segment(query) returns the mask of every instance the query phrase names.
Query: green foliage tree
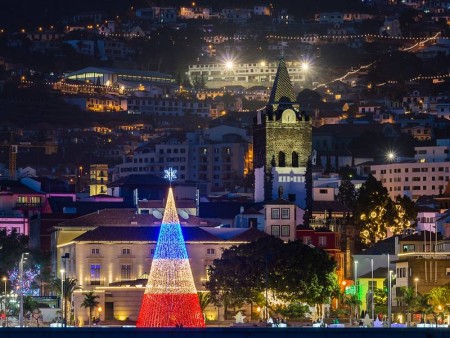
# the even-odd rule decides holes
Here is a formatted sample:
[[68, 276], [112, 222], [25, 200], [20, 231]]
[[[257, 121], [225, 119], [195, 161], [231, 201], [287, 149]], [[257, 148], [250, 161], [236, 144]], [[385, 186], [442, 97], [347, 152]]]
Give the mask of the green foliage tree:
[[15, 231], [9, 232], [5, 230], [0, 230], [0, 276], [4, 276], [7, 272], [12, 270], [17, 264], [20, 260], [21, 254], [27, 251], [28, 247], [29, 240], [28, 236], [26, 236]]
[[224, 251], [221, 258], [214, 261], [210, 279], [205, 285], [210, 292], [213, 304], [219, 305], [224, 302], [226, 306], [239, 306], [245, 303], [255, 303], [261, 305], [261, 295], [265, 296], [267, 291], [268, 298], [264, 298], [269, 308], [275, 309], [277, 304], [304, 303], [316, 304], [325, 302], [331, 296], [335, 294], [338, 288], [335, 272], [336, 262], [326, 253], [322, 250], [304, 245], [298, 241], [285, 243], [281, 240], [272, 236], [267, 236], [256, 241], [229, 248]]
[[94, 294], [94, 291], [89, 291], [89, 292], [85, 294], [84, 293], [85, 297], [80, 307], [84, 307], [85, 309], [89, 309], [89, 318], [88, 320], [89, 324], [89, 328], [91, 325], [92, 315], [92, 311], [99, 305], [99, 301], [97, 300], [99, 297], [99, 296]]
[[360, 228], [360, 236], [363, 244], [369, 245], [386, 238], [388, 229], [394, 234], [401, 234], [404, 229], [411, 227], [411, 220], [415, 220], [417, 213], [414, 204], [408, 197], [398, 197], [394, 202], [390, 198], [387, 189], [371, 175], [359, 190], [354, 207], [354, 217]]
[[358, 192], [356, 200], [354, 214], [355, 220], [359, 223], [361, 240], [363, 244], [371, 244], [385, 238], [387, 234], [387, 225], [389, 221], [387, 211], [390, 203], [390, 199], [386, 188], [383, 187], [380, 181], [377, 180], [370, 174], [366, 182], [364, 182]]
[[211, 302], [211, 297], [209, 292], [198, 292], [199, 301], [201, 310], [203, 314], [206, 308]]
[[356, 200], [356, 196], [357, 196], [355, 187], [348, 176], [344, 176], [338, 190], [337, 200], [346, 206], [346, 207], [353, 208], [354, 205]]
[[404, 286], [398, 288], [396, 294], [396, 298], [398, 305], [403, 313], [404, 311], [409, 312], [413, 311], [417, 303], [417, 297], [416, 297], [414, 288], [410, 287], [404, 287]]
[[66, 315], [71, 313], [71, 301], [74, 291], [82, 289], [82, 287], [78, 284], [78, 280], [74, 278], [66, 278], [64, 281], [63, 289], [61, 289], [61, 278], [53, 278], [50, 283], [50, 288], [54, 291], [61, 297], [63, 290], [64, 300], [64, 306], [62, 316], [64, 316], [67, 322], [69, 318], [66, 317]]

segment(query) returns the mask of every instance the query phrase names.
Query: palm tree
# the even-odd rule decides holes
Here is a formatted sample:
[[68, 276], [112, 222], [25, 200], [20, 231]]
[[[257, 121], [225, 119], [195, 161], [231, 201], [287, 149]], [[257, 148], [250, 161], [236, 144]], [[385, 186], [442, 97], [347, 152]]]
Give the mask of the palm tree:
[[97, 301], [98, 295], [94, 295], [94, 291], [89, 291], [91, 292], [86, 293], [82, 305], [81, 303], [81, 307], [84, 307], [85, 309], [89, 309], [89, 327], [91, 326], [92, 310], [95, 308], [99, 305], [99, 301]]
[[210, 294], [209, 292], [198, 292], [198, 294], [200, 305], [202, 312], [204, 312], [204, 311], [209, 304], [211, 303], [211, 299]]
[[350, 322], [352, 318], [352, 317], [357, 318], [357, 314], [359, 313], [359, 308], [361, 304], [361, 302], [356, 294], [351, 294], [353, 295], [348, 294], [350, 295], [345, 295], [344, 302], [350, 309]]
[[[74, 278], [66, 278], [65, 282], [64, 283], [64, 292], [65, 306], [64, 310], [65, 312], [65, 316], [64, 316], [67, 322], [67, 314], [72, 312], [71, 311], [71, 302], [74, 291], [82, 289], [81, 285], [78, 284], [78, 280]], [[69, 322], [71, 322], [71, 318], [69, 318]]]
[[[82, 289], [82, 288], [78, 283], [77, 279], [73, 278], [66, 278], [64, 281], [63, 291], [64, 299], [63, 304], [64, 302], [64, 308], [62, 308], [62, 315], [67, 322], [67, 313], [70, 313], [71, 301], [74, 291]], [[61, 296], [61, 278], [54, 278], [51, 282], [51, 288], [56, 291], [59, 296]]]

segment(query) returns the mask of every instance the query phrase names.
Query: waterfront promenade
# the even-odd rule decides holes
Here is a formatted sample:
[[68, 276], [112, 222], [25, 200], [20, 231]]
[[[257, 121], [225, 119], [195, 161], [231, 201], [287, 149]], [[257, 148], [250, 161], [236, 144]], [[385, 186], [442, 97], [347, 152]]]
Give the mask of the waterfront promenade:
[[0, 328], [0, 338], [104, 338], [222, 338], [294, 338], [298, 337], [305, 338], [309, 337], [320, 338], [420, 338], [445, 338], [450, 337], [450, 329], [446, 328], [363, 328], [356, 327], [354, 328], [237, 328], [233, 327], [227, 328], [206, 328], [202, 329], [180, 328], [142, 328], [102, 327], [80, 328]]

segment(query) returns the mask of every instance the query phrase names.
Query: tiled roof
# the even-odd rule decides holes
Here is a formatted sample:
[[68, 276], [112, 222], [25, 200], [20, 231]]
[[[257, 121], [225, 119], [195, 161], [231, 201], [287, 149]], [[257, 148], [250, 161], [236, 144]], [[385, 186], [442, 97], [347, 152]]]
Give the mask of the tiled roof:
[[269, 236], [268, 234], [255, 228], [250, 228], [245, 231], [231, 238], [230, 239], [230, 240], [240, 242], [248, 242], [257, 240], [257, 239]]
[[334, 212], [350, 213], [353, 211], [352, 210], [341, 203], [337, 201], [315, 201], [314, 200], [312, 209], [314, 213], [316, 211], [323, 212], [330, 209]]
[[[123, 241], [127, 242], [132, 241], [144, 241], [157, 242], [160, 229], [160, 226], [141, 226], [100, 226], [83, 234], [74, 239], [75, 242], [85, 242], [98, 241], [100, 242]], [[181, 227], [185, 242], [223, 242], [229, 240], [235, 242], [247, 242], [256, 240], [262, 237], [268, 236], [267, 234], [254, 228], [242, 229], [216, 228], [192, 227]]]
[[[143, 227], [129, 226], [116, 226], [112, 227], [104, 226], [100, 226], [81, 235], [74, 239], [75, 242], [88, 242], [92, 241], [109, 242], [120, 241], [118, 242], [141, 241], [147, 241], [156, 242], [158, 238], [160, 227], [155, 227], [147, 226]], [[214, 242], [221, 241], [221, 239], [211, 234], [199, 227], [181, 227], [183, 235], [185, 241], [194, 241], [206, 242], [210, 241]]]
[[1, 179], [0, 182], [0, 193], [6, 193], [21, 194], [40, 195], [44, 195], [41, 193], [37, 192], [34, 190], [29, 188], [17, 180]]
[[65, 208], [73, 208], [77, 215], [85, 215], [100, 210], [112, 208], [116, 209], [125, 208], [129, 208], [131, 204], [124, 202], [107, 202], [77, 201], [73, 201], [71, 197], [52, 197], [48, 199], [52, 212], [57, 213], [63, 213]]
[[[165, 201], [161, 200], [152, 200], [144, 201], [146, 200], [141, 200], [139, 201], [138, 202], [138, 207], [141, 208], [164, 208], [165, 206]], [[176, 200], [176, 204], [177, 208], [195, 208], [196, 204], [195, 200], [187, 199], [178, 199], [180, 200]]]
[[142, 186], [145, 185], [149, 185], [168, 186], [167, 180], [157, 176], [149, 174], [132, 174], [121, 178], [107, 185], [112, 187], [116, 186], [133, 185], [138, 185]]
[[[111, 226], [159, 226], [161, 222], [161, 219], [156, 217], [151, 214], [137, 214], [135, 208], [129, 208], [119, 209], [112, 208], [101, 210], [69, 220], [63, 222], [57, 225], [60, 227], [88, 227]], [[180, 224], [188, 226], [215, 226], [215, 223], [190, 215], [187, 220], [180, 218]]]

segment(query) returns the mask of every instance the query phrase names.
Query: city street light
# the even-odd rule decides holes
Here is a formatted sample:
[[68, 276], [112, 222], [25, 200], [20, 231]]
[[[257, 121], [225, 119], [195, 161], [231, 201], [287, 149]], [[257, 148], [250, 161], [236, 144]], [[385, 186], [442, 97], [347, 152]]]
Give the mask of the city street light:
[[356, 295], [359, 300], [358, 287], [358, 278], [357, 273], [358, 261], [356, 261], [358, 260], [354, 261], [354, 275], [355, 291]]
[[418, 284], [419, 278], [415, 277], [414, 279], [415, 285], [415, 297], [417, 297], [418, 291]]
[[392, 306], [392, 284], [391, 286], [392, 281], [392, 277], [393, 271], [391, 270], [389, 270], [388, 289], [388, 327], [391, 327], [391, 323], [392, 319], [391, 320]]
[[374, 277], [373, 262], [373, 258], [370, 258], [371, 262], [371, 308], [372, 320], [376, 319], [374, 317]]
[[65, 270], [63, 269], [60, 270], [61, 276], [61, 328], [64, 324], [65, 320], [64, 315], [65, 311], [64, 302], [64, 288]]
[[7, 277], [3, 277], [2, 280], [4, 283], [4, 294], [6, 298], [7, 290], [7, 279], [8, 281]]
[[19, 279], [20, 293], [19, 320], [19, 326], [23, 328], [23, 269], [24, 261], [28, 258], [26, 257], [29, 253], [25, 252], [27, 253], [22, 253], [19, 266]]

